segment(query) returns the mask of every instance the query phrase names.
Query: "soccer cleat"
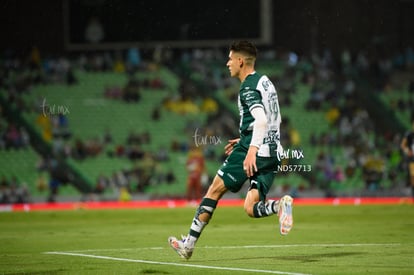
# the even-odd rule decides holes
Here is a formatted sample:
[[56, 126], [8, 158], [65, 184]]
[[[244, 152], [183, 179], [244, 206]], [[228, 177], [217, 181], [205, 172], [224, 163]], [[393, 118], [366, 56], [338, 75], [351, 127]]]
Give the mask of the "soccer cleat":
[[279, 204], [279, 208], [278, 212], [280, 229], [280, 234], [283, 235], [287, 235], [290, 231], [292, 229], [293, 223], [292, 211], [293, 199], [290, 195], [285, 195], [280, 199]]
[[172, 249], [176, 251], [180, 256], [181, 258], [188, 259], [192, 256], [193, 249], [185, 247], [184, 240], [185, 240], [183, 237], [183, 240], [178, 240], [175, 236], [174, 238], [173, 236], [168, 238], [168, 242]]

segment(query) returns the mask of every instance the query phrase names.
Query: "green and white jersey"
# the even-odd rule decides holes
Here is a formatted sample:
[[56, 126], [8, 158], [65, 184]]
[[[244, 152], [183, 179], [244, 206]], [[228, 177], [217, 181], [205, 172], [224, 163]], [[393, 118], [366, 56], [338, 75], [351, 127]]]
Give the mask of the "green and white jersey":
[[240, 125], [239, 129], [240, 135], [240, 140], [239, 144], [243, 147], [247, 149], [250, 145], [252, 137], [254, 119], [250, 111], [256, 108], [263, 108], [267, 118], [267, 126], [264, 140], [258, 151], [258, 156], [263, 157], [270, 157], [277, 156], [277, 151], [282, 150], [282, 146], [280, 144], [280, 129], [281, 117], [278, 99], [277, 92], [273, 84], [267, 76], [258, 74], [256, 71], [246, 77], [246, 79], [241, 83], [238, 99], [238, 104], [240, 115]]

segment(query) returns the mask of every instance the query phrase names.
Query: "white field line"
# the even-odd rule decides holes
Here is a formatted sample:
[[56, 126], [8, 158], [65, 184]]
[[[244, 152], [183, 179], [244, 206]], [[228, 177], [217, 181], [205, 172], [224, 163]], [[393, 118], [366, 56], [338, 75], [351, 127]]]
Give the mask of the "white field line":
[[[88, 252], [122, 251], [157, 250], [168, 249], [165, 247], [143, 247], [141, 248], [129, 248], [107, 249], [93, 249], [73, 251], [56, 251], [46, 252], [43, 254], [73, 256], [84, 257], [109, 260], [131, 262], [160, 265], [164, 265], [190, 267], [204, 269], [210, 269], [234, 271], [262, 273], [292, 275], [311, 275], [309, 274], [299, 273], [268, 270], [251, 269], [227, 267], [223, 267], [202, 265], [190, 264], [167, 262], [151, 261], [136, 259], [132, 259], [86, 254]], [[301, 244], [279, 245], [257, 245], [235, 246], [213, 246], [197, 247], [197, 249], [240, 249], [263, 248], [281, 248], [304, 247], [342, 247], [377, 246], [398, 246], [402, 243], [353, 243], [349, 244]]]
[[204, 269], [214, 269], [218, 270], [237, 271], [243, 272], [266, 273], [275, 274], [292, 275], [312, 275], [310, 274], [287, 272], [270, 270], [250, 269], [241, 268], [225, 267], [211, 266], [203, 265], [189, 264], [177, 263], [167, 262], [151, 261], [135, 259], [122, 258], [114, 257], [102, 256], [86, 254], [79, 253], [61, 252], [45, 252], [45, 254], [53, 254], [58, 255], [75, 256], [92, 258], [101, 259], [118, 261], [131, 262], [148, 264], [161, 265], [175, 266], [186, 267], [190, 267]]
[[[263, 248], [284, 248], [307, 247], [351, 247], [374, 246], [399, 246], [403, 244], [399, 243], [357, 243], [343, 244], [337, 243], [339, 244], [299, 244], [277, 245], [253, 245], [231, 246], [198, 246], [196, 250], [203, 249], [242, 249]], [[63, 251], [61, 252], [76, 253], [93, 252], [97, 252], [124, 251], [128, 251], [151, 250], [156, 250], [171, 249], [168, 247], [138, 247], [134, 248], [127, 248], [105, 249], [93, 249], [79, 250]], [[45, 253], [50, 253], [49, 251]]]

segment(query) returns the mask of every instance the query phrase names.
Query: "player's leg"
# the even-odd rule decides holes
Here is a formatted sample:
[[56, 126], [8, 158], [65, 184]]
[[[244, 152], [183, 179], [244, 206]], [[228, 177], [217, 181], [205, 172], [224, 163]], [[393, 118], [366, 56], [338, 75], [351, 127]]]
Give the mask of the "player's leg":
[[257, 218], [270, 216], [278, 213], [279, 201], [273, 200], [262, 200], [261, 201], [257, 183], [255, 180], [252, 180], [244, 202], [244, 210], [250, 217]]
[[[245, 158], [246, 152], [245, 150], [237, 146], [235, 146], [230, 156], [226, 160], [224, 164], [220, 167], [212, 183], [209, 187], [196, 213], [196, 217], [203, 223], [208, 223], [217, 204], [218, 200], [229, 190], [232, 192], [238, 192], [241, 188], [247, 179], [247, 177], [243, 169], [243, 162]], [[197, 213], [200, 211], [202, 213]]]
[[183, 258], [189, 259], [192, 255], [195, 245], [201, 234], [201, 233], [210, 220], [216, 207], [218, 202], [227, 190], [222, 179], [216, 175], [205, 196], [202, 200], [200, 204], [197, 209], [190, 228], [188, 235], [179, 240], [175, 237], [169, 237], [168, 241], [171, 247]]
[[281, 198], [277, 201], [273, 200], [267, 200], [266, 197], [273, 183], [274, 175], [273, 171], [262, 171], [252, 177], [250, 186], [245, 201], [245, 210], [248, 215], [255, 218], [266, 217], [276, 214], [279, 216], [280, 234], [285, 235], [289, 233], [293, 225], [293, 221], [292, 210], [293, 200], [290, 196], [286, 195]]
[[220, 168], [217, 173], [200, 204], [197, 209], [191, 225], [188, 235], [179, 240], [175, 237], [171, 237], [168, 239], [171, 247], [182, 257], [187, 259], [191, 257], [194, 247], [204, 228], [210, 220], [217, 205], [217, 203], [225, 193], [229, 190], [232, 192], [236, 192], [240, 190], [247, 178], [247, 177], [243, 169], [243, 164], [246, 154], [246, 150], [236, 145], [235, 146], [232, 152]]
[[206, 194], [202, 200], [196, 211], [189, 233], [187, 240], [189, 245], [194, 248], [195, 243], [199, 237], [205, 225], [207, 225], [211, 218], [219, 200], [225, 194], [227, 190], [222, 179], [216, 175]]

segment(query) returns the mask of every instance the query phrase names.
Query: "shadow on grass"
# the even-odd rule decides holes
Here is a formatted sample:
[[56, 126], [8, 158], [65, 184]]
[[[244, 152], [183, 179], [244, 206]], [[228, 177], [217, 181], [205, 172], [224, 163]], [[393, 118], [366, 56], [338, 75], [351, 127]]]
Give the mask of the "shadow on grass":
[[325, 258], [334, 258], [352, 256], [361, 255], [366, 253], [356, 252], [335, 252], [333, 253], [321, 253], [317, 254], [299, 255], [280, 256], [270, 257], [250, 257], [236, 258], [232, 258], [224, 259], [222, 258], [214, 260], [207, 260], [207, 262], [222, 262], [223, 260], [227, 261], [250, 260], [266, 260], [264, 259], [273, 260], [280, 260], [300, 262], [302, 263], [317, 262]]
[[333, 253], [322, 253], [318, 254], [302, 255], [293, 255], [289, 256], [273, 257], [280, 260], [294, 261], [298, 261], [303, 263], [310, 262], [317, 262], [324, 258], [334, 258], [352, 256], [361, 255], [366, 253], [356, 252], [335, 252]]

